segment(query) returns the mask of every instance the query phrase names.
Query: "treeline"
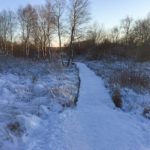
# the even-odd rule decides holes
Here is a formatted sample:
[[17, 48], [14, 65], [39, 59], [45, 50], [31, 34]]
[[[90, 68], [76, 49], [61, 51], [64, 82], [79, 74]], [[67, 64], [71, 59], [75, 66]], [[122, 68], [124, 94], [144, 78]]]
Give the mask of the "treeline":
[[[34, 6], [30, 4], [23, 7], [17, 8], [19, 9], [15, 11], [9, 10], [4, 10], [0, 12], [0, 47], [1, 53], [14, 55], [21, 56], [43, 58], [48, 58], [50, 61], [52, 58], [52, 54], [56, 49], [52, 46], [57, 46], [63, 63], [64, 43], [68, 47], [69, 51], [67, 52], [69, 56], [68, 59], [68, 65], [73, 59], [74, 51], [72, 46], [74, 41], [82, 39], [83, 31], [84, 24], [86, 24], [90, 18], [89, 15], [89, 10], [88, 8], [89, 4], [89, 0], [46, 0], [44, 5]], [[57, 43], [56, 45], [53, 43]]]
[[89, 7], [89, 0], [46, 0], [45, 4], [36, 6], [29, 4], [23, 7], [19, 7], [16, 11], [8, 10], [4, 10], [0, 11], [0, 52], [7, 55], [8, 54], [16, 56], [29, 57], [40, 59], [41, 58], [48, 58], [51, 62], [55, 52], [61, 60], [62, 64], [64, 64], [64, 54], [67, 61], [67, 66], [72, 62], [75, 55], [79, 55], [86, 56], [90, 59], [99, 59], [103, 57], [109, 57], [113, 56], [136, 59], [141, 60], [150, 60], [150, 15], [149, 15], [143, 19], [135, 20], [133, 18], [129, 17], [122, 19], [120, 25], [117, 26], [108, 31], [104, 29], [104, 27], [97, 24], [89, 25], [90, 16]]
[[[107, 31], [102, 27], [104, 26], [100, 26], [97, 24], [92, 25], [89, 29], [87, 33], [87, 44], [90, 48], [89, 50], [85, 52], [88, 53], [88, 58], [93, 59], [99, 59], [102, 57], [108, 57], [115, 56], [119, 57], [130, 58], [143, 61], [148, 60], [150, 60], [150, 15], [149, 15], [143, 19], [135, 20], [133, 18], [129, 17], [128, 16], [121, 20], [121, 21], [120, 25], [113, 28], [109, 31]], [[90, 46], [89, 45], [90, 42]]]

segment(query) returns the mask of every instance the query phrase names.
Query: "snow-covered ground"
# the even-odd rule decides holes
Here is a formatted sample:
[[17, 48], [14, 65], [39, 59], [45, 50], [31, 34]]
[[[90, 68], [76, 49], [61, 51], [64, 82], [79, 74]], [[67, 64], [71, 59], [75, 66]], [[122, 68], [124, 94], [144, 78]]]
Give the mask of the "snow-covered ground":
[[[19, 66], [15, 69], [13, 69], [12, 65], [8, 64], [4, 67], [11, 65], [6, 72], [4, 68], [1, 72], [1, 82], [7, 82], [10, 84], [2, 84], [1, 88], [3, 91], [3, 86], [7, 89], [8, 95], [3, 92], [2, 102], [0, 111], [1, 127], [1, 141], [0, 145], [2, 150], [150, 150], [150, 121], [141, 116], [138, 116], [134, 114], [127, 113], [119, 109], [116, 109], [112, 101], [108, 90], [105, 86], [105, 82], [85, 65], [81, 63], [77, 63], [77, 65], [81, 82], [80, 87], [80, 91], [77, 106], [72, 108], [68, 108], [63, 111], [62, 110], [63, 103], [66, 98], [71, 99], [70, 96], [76, 94], [78, 81], [76, 68], [61, 69], [55, 66], [54, 70], [48, 64], [31, 62], [17, 61], [15, 65], [12, 61], [13, 66]], [[54, 90], [56, 85], [63, 86], [64, 88], [68, 87], [67, 92], [60, 88], [60, 92]], [[50, 95], [46, 92], [44, 87], [51, 89]], [[32, 74], [38, 75], [38, 79], [34, 79]], [[28, 100], [23, 101], [24, 100], [23, 96], [27, 97]], [[15, 121], [20, 123], [8, 124]], [[20, 101], [21, 97], [22, 101]]]
[[[28, 60], [14, 58], [2, 56], [0, 58], [0, 149], [11, 150], [21, 150], [20, 146], [23, 142], [23, 138], [28, 139], [28, 135], [32, 133], [37, 126], [41, 126], [44, 121], [47, 117], [47, 113], [51, 112], [60, 113], [65, 107], [69, 106], [73, 106], [74, 102], [73, 102], [77, 95], [79, 82], [78, 79], [78, 71], [75, 67], [69, 68], [63, 68], [58, 63], [50, 64], [44, 61], [36, 62]], [[51, 126], [51, 123], [48, 125]]]
[[123, 107], [122, 110], [124, 111], [132, 114], [143, 115], [144, 108], [149, 107], [150, 107], [150, 62], [140, 63], [129, 60], [107, 59], [103, 59], [99, 61], [90, 61], [85, 63], [99, 76], [105, 81], [105, 85], [109, 90], [111, 96], [113, 94], [114, 89], [119, 89], [120, 91], [123, 103]]
[[142, 117], [140, 118], [134, 116], [115, 108], [109, 95], [108, 90], [104, 86], [103, 80], [94, 74], [95, 73], [88, 68], [83, 64], [79, 63], [78, 64], [80, 75], [81, 82], [80, 91], [77, 107], [73, 109], [68, 109], [62, 113], [59, 114], [57, 113], [48, 114], [46, 121], [36, 128], [35, 128], [34, 132], [30, 133], [29, 137], [24, 139], [24, 146], [23, 150], [86, 150], [150, 150], [150, 122]]

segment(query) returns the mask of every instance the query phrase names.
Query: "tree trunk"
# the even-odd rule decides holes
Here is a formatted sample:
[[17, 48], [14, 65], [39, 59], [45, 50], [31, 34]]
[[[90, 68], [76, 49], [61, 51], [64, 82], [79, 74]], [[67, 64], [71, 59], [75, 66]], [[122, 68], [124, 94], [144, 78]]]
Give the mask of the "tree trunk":
[[11, 44], [11, 51], [13, 57], [14, 51], [14, 47], [12, 41]]

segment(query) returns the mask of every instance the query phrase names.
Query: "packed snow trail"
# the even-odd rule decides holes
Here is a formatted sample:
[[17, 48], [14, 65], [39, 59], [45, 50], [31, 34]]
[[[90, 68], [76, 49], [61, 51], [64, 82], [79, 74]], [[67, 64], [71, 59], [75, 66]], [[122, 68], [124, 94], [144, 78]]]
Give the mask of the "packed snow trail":
[[146, 124], [145, 120], [141, 118], [137, 118], [133, 115], [123, 112], [115, 108], [101, 78], [97, 77], [94, 72], [81, 63], [76, 63], [79, 69], [79, 73], [81, 81], [80, 92], [77, 107], [73, 109], [69, 109], [60, 114], [54, 113], [49, 114], [46, 118], [50, 118], [43, 121], [40, 126], [31, 133], [27, 139], [24, 139], [24, 149], [27, 150], [150, 150], [150, 138], [149, 134], [147, 130], [150, 124]]

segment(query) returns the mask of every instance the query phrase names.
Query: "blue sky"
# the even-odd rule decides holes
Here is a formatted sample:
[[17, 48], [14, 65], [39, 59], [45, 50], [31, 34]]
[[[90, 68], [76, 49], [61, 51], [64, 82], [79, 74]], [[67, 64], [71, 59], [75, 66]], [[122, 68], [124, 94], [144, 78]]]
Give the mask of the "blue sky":
[[[141, 18], [146, 16], [150, 10], [150, 0], [91, 0], [91, 7], [90, 7], [92, 14], [93, 21], [96, 21], [103, 25], [107, 28], [117, 25], [118, 25], [121, 19], [128, 15], [136, 19], [137, 18]], [[0, 0], [0, 9], [8, 8], [12, 9], [16, 9], [17, 8], [21, 5], [24, 5], [28, 3], [36, 4], [40, 4], [45, 2], [45, 0]]]
[[93, 13], [92, 14], [94, 20], [104, 24], [107, 27], [111, 27], [119, 24], [120, 20], [126, 16], [128, 15], [134, 18], [134, 19], [143, 18], [147, 16], [147, 15], [150, 11], [150, 0], [91, 0], [91, 9]]

